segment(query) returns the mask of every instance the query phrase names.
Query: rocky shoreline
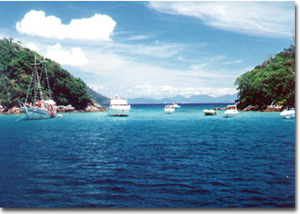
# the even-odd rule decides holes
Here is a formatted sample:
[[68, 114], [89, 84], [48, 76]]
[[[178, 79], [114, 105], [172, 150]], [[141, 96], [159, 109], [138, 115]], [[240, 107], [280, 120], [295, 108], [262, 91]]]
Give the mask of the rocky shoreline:
[[[95, 103], [86, 107], [86, 108], [82, 110], [79, 110], [75, 109], [72, 105], [62, 106], [64, 105], [57, 106], [57, 112], [60, 113], [73, 113], [92, 112], [101, 112], [109, 110], [106, 107], [99, 105]], [[257, 105], [254, 106], [250, 105], [245, 108], [241, 111], [253, 111], [272, 112], [280, 112], [283, 110], [283, 106], [275, 105], [264, 106], [261, 110]], [[1, 106], [0, 107], [0, 114], [19, 114], [23, 113], [23, 110], [19, 107], [14, 106], [13, 108], [7, 110]], [[233, 107], [223, 107], [225, 108], [215, 107], [217, 108], [213, 108], [213, 110], [227, 110]]]
[[[271, 112], [280, 112], [282, 111], [284, 107], [279, 105], [274, 105], [264, 106], [261, 108], [257, 105], [254, 106], [250, 105], [245, 108], [241, 110], [244, 111], [254, 111]], [[233, 107], [225, 107], [223, 108], [217, 107], [212, 110], [227, 110]]]
[[[57, 106], [57, 112], [60, 113], [73, 113], [90, 112], [100, 112], [107, 111], [107, 108], [103, 106], [97, 104], [93, 104], [88, 106], [83, 110], [79, 110], [75, 109], [72, 105], [62, 106], [64, 105]], [[15, 106], [9, 109], [5, 109], [4, 107], [0, 106], [0, 114], [20, 114], [24, 113], [22, 108]]]

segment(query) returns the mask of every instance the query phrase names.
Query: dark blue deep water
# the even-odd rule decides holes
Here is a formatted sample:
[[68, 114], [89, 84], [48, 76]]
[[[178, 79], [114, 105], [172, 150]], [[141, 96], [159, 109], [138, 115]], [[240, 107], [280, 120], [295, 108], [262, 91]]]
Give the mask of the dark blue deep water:
[[217, 116], [203, 116], [203, 109], [221, 105], [184, 105], [173, 114], [164, 114], [163, 105], [134, 105], [128, 118], [116, 118], [107, 116], [107, 112], [66, 114], [61, 118], [34, 121], [22, 120], [16, 121], [22, 115], [0, 115], [0, 207], [171, 207], [295, 207], [295, 120], [281, 118], [278, 113], [242, 112], [234, 118], [223, 118], [223, 111], [219, 111]]

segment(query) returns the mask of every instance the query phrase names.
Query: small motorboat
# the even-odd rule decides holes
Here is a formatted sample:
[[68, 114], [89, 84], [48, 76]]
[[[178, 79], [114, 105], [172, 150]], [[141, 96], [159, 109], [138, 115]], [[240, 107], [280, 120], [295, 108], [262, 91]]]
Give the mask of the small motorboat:
[[175, 111], [174, 105], [165, 105], [164, 109], [165, 113], [174, 113]]
[[295, 118], [295, 109], [284, 109], [280, 114], [281, 116], [287, 119], [290, 119]]
[[228, 104], [227, 109], [224, 113], [225, 114], [224, 117], [231, 117], [237, 114], [239, 114], [238, 109], [237, 111], [237, 106], [235, 105], [229, 105]]
[[204, 111], [203, 109], [203, 113], [206, 115], [216, 115], [216, 111], [212, 109], [208, 110], [209, 109], [205, 109]]
[[170, 105], [165, 105], [164, 110], [166, 113], [174, 113], [175, 112], [175, 108], [179, 108], [182, 107], [177, 104], [174, 104], [174, 103]]
[[182, 107], [177, 104], [174, 104], [173, 102], [173, 107], [175, 108], [179, 108]]

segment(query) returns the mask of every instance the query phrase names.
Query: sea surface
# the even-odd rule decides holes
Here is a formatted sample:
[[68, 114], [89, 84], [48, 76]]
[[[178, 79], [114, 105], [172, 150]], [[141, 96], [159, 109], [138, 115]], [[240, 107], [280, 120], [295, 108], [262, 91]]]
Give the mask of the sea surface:
[[173, 114], [165, 114], [163, 110], [164, 105], [133, 105], [129, 117], [121, 118], [107, 116], [107, 112], [83, 113], [66, 113], [60, 118], [40, 120], [18, 120], [23, 115], [0, 115], [0, 207], [126, 207], [135, 208], [140, 207], [171, 208], [206, 207], [295, 207], [295, 120], [281, 118], [278, 112], [243, 112], [232, 118], [223, 118], [224, 111], [220, 111], [214, 116], [204, 116], [202, 112], [205, 108], [222, 107], [227, 105], [184, 104]]

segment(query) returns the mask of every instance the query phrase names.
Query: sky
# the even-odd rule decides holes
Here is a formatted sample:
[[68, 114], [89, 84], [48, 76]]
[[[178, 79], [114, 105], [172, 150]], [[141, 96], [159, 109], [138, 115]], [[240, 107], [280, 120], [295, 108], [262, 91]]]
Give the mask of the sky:
[[295, 31], [295, 2], [291, 1], [262, 2], [240, 1], [231, 2], [189, 1], [162, 2], [156, 1], [152, 2], [118, 1], [106, 2], [101, 1], [95, 2], [25, 2], [0, 2], [0, 38], [7, 37], [13, 37], [15, 41], [21, 41], [23, 46], [27, 47], [46, 57], [59, 63], [74, 76], [80, 78], [90, 87], [104, 96], [111, 97], [116, 94], [129, 98], [149, 97], [158, 99], [180, 95], [187, 97], [194, 95], [209, 95], [215, 97], [236, 93], [235, 79], [242, 74], [253, 69], [271, 56], [275, 55], [294, 42], [293, 36]]

